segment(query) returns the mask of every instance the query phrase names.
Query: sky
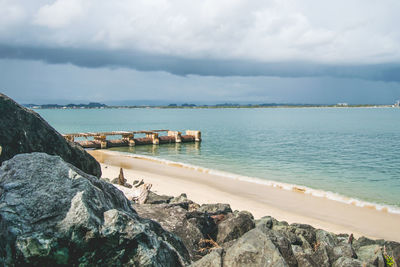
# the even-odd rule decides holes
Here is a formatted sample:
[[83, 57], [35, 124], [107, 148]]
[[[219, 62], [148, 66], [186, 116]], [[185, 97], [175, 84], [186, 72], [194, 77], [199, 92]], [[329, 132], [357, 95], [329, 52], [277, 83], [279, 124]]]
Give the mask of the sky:
[[304, 0], [266, 0], [262, 1], [226, 0], [205, 0], [201, 1], [183, 0], [34, 0], [0, 0], [0, 91], [22, 103], [84, 103], [95, 101], [109, 104], [226, 103], [282, 103], [327, 104], [343, 102], [354, 104], [391, 104], [400, 98], [400, 15], [400, 0], [346, 0], [326, 1]]

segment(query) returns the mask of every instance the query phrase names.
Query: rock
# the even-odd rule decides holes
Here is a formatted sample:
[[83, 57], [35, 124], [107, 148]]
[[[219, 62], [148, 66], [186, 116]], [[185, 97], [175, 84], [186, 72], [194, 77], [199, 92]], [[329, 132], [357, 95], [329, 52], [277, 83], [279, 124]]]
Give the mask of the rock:
[[357, 255], [359, 260], [364, 263], [370, 264], [374, 266], [383, 267], [385, 266], [385, 261], [382, 252], [382, 247], [378, 245], [366, 245], [368, 246], [363, 246], [358, 249], [357, 251]]
[[356, 251], [361, 247], [363, 246], [374, 245], [381, 245], [383, 246], [384, 241], [382, 240], [374, 240], [367, 238], [363, 236], [358, 239], [353, 241], [353, 246]]
[[65, 265], [75, 266], [79, 265], [114, 266], [131, 265], [148, 266], [182, 266], [189, 263], [189, 255], [185, 247], [178, 237], [166, 231], [157, 223], [139, 217], [123, 194], [112, 185], [85, 173], [70, 164], [66, 163], [59, 156], [52, 156], [42, 153], [20, 154], [9, 160], [4, 162], [0, 168], [0, 187], [3, 192], [0, 196], [0, 265], [38, 265], [42, 266]]
[[348, 244], [342, 244], [338, 246], [334, 247], [327, 246], [327, 249], [329, 254], [330, 262], [332, 263], [334, 262], [341, 257], [344, 257], [357, 259], [357, 255], [351, 245], [347, 243]]
[[170, 201], [171, 204], [186, 202], [193, 202], [188, 199], [186, 194], [184, 193], [183, 193], [177, 197], [172, 198]]
[[[292, 232], [292, 228], [290, 226], [284, 225], [280, 225], [276, 224], [272, 229], [277, 232], [281, 234], [293, 245], [298, 245], [302, 246], [303, 242], [307, 243], [304, 238], [298, 236]], [[264, 229], [264, 231], [268, 231], [269, 227], [271, 221], [267, 220], [265, 221], [259, 221], [256, 225], [257, 228]], [[308, 247], [311, 248], [311, 246]]]
[[186, 194], [184, 193], [182, 193], [182, 194], [176, 197], [172, 198], [169, 202], [171, 204], [177, 204], [183, 208], [187, 210], [188, 210], [190, 205], [194, 202], [188, 199]]
[[110, 179], [106, 178], [102, 178], [104, 177], [100, 178], [100, 180], [105, 181], [103, 182], [111, 183]]
[[101, 177], [101, 169], [98, 162], [82, 148], [78, 145], [68, 141], [62, 136], [34, 111], [24, 108], [6, 96], [0, 93], [0, 145], [2, 148], [2, 153], [0, 153], [0, 164], [4, 161], [10, 159], [17, 154], [35, 152], [44, 152], [48, 154], [60, 156], [63, 160], [72, 164], [86, 173]]
[[214, 249], [208, 254], [199, 260], [190, 265], [192, 267], [222, 267], [223, 265], [222, 257], [223, 249], [221, 248], [216, 248], [218, 249]]
[[266, 227], [270, 229], [272, 229], [273, 226], [277, 226], [281, 225], [279, 221], [270, 216], [265, 216], [260, 219], [255, 221], [256, 223], [256, 227]]
[[305, 252], [302, 247], [297, 245], [293, 245], [292, 248], [293, 253], [297, 261], [298, 267], [318, 267], [318, 266], [313, 260], [311, 256], [311, 254]]
[[265, 233], [259, 229], [257, 228], [251, 230], [246, 233], [241, 237], [231, 246], [227, 250], [225, 255], [223, 259], [223, 266], [276, 266], [282, 267], [289, 266], [285, 261], [278, 249]]
[[174, 198], [172, 196], [160, 195], [157, 194], [151, 191], [150, 191], [146, 201], [145, 204], [156, 204], [169, 203], [170, 200]]
[[316, 242], [323, 243], [331, 247], [335, 247], [337, 245], [337, 241], [333, 234], [323, 230], [319, 229], [315, 231], [316, 235]]
[[219, 203], [215, 204], [204, 204], [200, 206], [197, 210], [197, 211], [210, 214], [211, 215], [216, 215], [232, 213], [232, 210], [229, 204], [226, 204]]
[[327, 267], [331, 266], [329, 257], [329, 253], [326, 246], [322, 245], [323, 246], [318, 246], [318, 247], [313, 254], [310, 255], [312, 260], [317, 264], [317, 266], [323, 267]]
[[345, 257], [341, 257], [333, 263], [332, 267], [362, 267], [366, 266], [362, 264], [362, 262], [356, 259], [349, 258]]
[[316, 229], [309, 225], [303, 224], [299, 224], [295, 223], [290, 225], [291, 231], [297, 235], [297, 236], [302, 237], [312, 246], [315, 246], [316, 244]]
[[214, 222], [207, 214], [196, 212], [190, 212], [182, 207], [178, 204], [157, 204], [149, 205], [151, 204], [134, 205], [134, 207], [139, 215], [139, 216], [157, 221], [165, 229], [179, 236], [185, 245], [189, 252], [192, 260], [198, 260], [208, 252], [202, 250], [201, 240], [211, 238], [215, 240], [216, 226]]
[[297, 260], [293, 253], [291, 242], [287, 239], [283, 233], [277, 231], [269, 230], [268, 228], [268, 230], [264, 232], [273, 243], [278, 249], [284, 259], [289, 266], [297, 266]]
[[250, 212], [245, 211], [241, 211], [230, 215], [228, 218], [218, 224], [217, 244], [220, 244], [236, 239], [255, 227], [255, 223], [254, 222], [253, 217]]

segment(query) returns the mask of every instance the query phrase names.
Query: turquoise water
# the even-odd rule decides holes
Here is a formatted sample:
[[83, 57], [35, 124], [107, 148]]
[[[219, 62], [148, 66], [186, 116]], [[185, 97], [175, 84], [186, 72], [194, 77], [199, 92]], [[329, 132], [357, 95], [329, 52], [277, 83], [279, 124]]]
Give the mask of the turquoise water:
[[199, 144], [179, 144], [155, 146], [138, 146], [134, 148], [121, 148], [112, 150], [128, 152], [181, 162], [242, 175], [306, 186], [315, 189], [319, 189], [372, 202], [400, 207], [400, 109], [386, 108], [273, 108], [269, 109], [114, 109], [92, 110], [37, 110], [54, 127], [61, 133], [95, 131], [167, 129], [182, 131], [186, 129], [201, 130], [203, 141]]

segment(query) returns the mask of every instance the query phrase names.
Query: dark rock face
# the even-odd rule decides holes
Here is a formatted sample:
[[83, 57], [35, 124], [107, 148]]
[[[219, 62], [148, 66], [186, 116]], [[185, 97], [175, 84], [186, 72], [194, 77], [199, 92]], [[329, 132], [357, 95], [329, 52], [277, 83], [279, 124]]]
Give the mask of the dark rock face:
[[213, 220], [207, 214], [196, 212], [190, 212], [178, 203], [173, 204], [161, 204], [147, 205], [149, 204], [134, 205], [134, 207], [139, 215], [139, 216], [159, 222], [163, 228], [179, 236], [188, 250], [193, 260], [199, 259], [206, 254], [206, 251], [202, 251], [201, 240], [205, 239], [214, 238], [215, 240], [216, 226]]
[[204, 204], [200, 206], [197, 210], [197, 211], [205, 213], [207, 213], [210, 215], [216, 215], [232, 213], [232, 210], [229, 204], [218, 203], [216, 204]]
[[36, 152], [44, 152], [48, 154], [60, 156], [63, 160], [72, 164], [86, 173], [101, 177], [101, 169], [99, 163], [83, 149], [80, 146], [66, 140], [44, 120], [36, 113], [21, 106], [6, 96], [0, 93], [0, 163], [11, 158], [16, 154]]
[[247, 232], [255, 227], [255, 223], [254, 222], [253, 217], [250, 213], [245, 211], [240, 211], [242, 212], [237, 212], [229, 215], [226, 219], [219, 223], [218, 226], [217, 243], [224, 243], [238, 238]]
[[150, 191], [148, 196], [145, 202], [147, 204], [156, 204], [169, 203], [170, 200], [174, 198], [172, 196], [160, 195], [153, 193], [155, 192]]
[[284, 259], [278, 249], [264, 232], [257, 228], [246, 233], [240, 238], [230, 247], [228, 248], [224, 257], [223, 262], [225, 266], [289, 266]]
[[26, 265], [47, 266], [61, 265], [120, 266], [124, 265], [137, 266], [182, 266], [190, 263], [189, 254], [179, 238], [163, 229], [158, 223], [139, 217], [123, 194], [112, 185], [85, 173], [70, 164], [66, 163], [58, 156], [52, 156], [42, 153], [20, 154], [2, 164], [0, 171], [0, 266]]
[[[255, 221], [255, 228], [249, 230], [236, 239], [227, 241], [221, 239], [217, 239], [219, 244], [222, 248], [213, 249], [209, 254], [193, 264], [193, 266], [280, 266], [306, 267], [335, 266], [339, 267], [376, 266], [385, 266], [385, 261], [384, 250], [396, 260], [399, 255], [400, 249], [400, 244], [395, 242], [389, 242], [382, 240], [372, 240], [362, 237], [354, 241], [354, 245], [348, 243], [349, 235], [336, 235], [320, 229], [316, 229], [311, 226], [302, 224], [289, 224], [285, 222], [281, 222], [269, 216], [267, 216]], [[225, 220], [218, 224], [218, 229], [217, 236], [223, 235], [219, 226], [228, 223], [229, 218], [234, 218], [233, 213], [228, 213]], [[235, 225], [234, 221], [228, 224]]]

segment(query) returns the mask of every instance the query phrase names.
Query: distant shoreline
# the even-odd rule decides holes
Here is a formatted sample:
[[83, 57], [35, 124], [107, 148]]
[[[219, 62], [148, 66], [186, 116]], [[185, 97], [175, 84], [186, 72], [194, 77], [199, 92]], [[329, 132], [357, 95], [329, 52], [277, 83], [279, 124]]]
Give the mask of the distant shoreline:
[[145, 108], [152, 109], [262, 109], [269, 108], [267, 109], [276, 108], [400, 108], [400, 107], [393, 105], [337, 105], [285, 105], [241, 105], [213, 106], [209, 105], [189, 106], [162, 106], [164, 105], [156, 106], [149, 105], [133, 106], [112, 106], [90, 107], [81, 106], [77, 107], [69, 107], [65, 106], [53, 107], [45, 107], [48, 105], [37, 105], [33, 106], [29, 105], [24, 106], [31, 109], [69, 109], [67, 110], [76, 109], [141, 109]]

